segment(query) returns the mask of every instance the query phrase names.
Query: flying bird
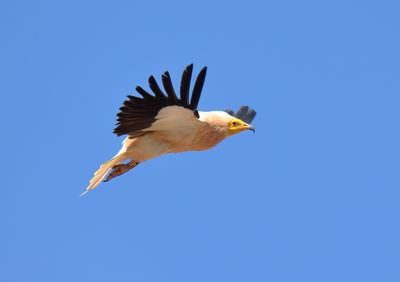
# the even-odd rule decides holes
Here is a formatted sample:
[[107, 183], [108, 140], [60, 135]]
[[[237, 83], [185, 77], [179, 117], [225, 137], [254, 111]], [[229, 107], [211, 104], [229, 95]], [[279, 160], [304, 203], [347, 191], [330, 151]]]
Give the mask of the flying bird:
[[191, 95], [189, 95], [193, 67], [190, 63], [183, 72], [180, 85], [180, 98], [176, 95], [169, 72], [165, 72], [162, 76], [162, 84], [165, 92], [161, 89], [153, 76], [149, 77], [148, 81], [152, 94], [137, 85], [136, 90], [142, 97], [128, 95], [117, 115], [117, 123], [114, 132], [117, 136], [127, 135], [119, 152], [110, 160], [101, 165], [94, 175], [85, 191], [82, 195], [95, 188], [103, 181], [108, 181], [115, 177], [125, 173], [145, 161], [169, 153], [175, 153], [189, 151], [198, 151], [210, 149], [228, 137], [247, 130], [256, 131], [250, 124], [256, 115], [255, 111], [247, 106], [242, 106], [236, 113], [232, 110], [203, 112], [197, 109], [207, 70], [206, 66], [200, 71], [195, 81]]

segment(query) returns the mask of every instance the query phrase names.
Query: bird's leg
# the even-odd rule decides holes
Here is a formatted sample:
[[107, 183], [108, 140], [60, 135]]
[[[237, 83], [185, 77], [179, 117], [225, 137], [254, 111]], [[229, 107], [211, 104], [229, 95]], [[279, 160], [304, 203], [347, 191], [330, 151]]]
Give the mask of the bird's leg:
[[127, 172], [135, 167], [140, 163], [134, 160], [131, 160], [129, 163], [125, 164], [119, 164], [112, 167], [112, 170], [103, 181], [106, 182], [110, 180], [115, 177], [119, 176]]

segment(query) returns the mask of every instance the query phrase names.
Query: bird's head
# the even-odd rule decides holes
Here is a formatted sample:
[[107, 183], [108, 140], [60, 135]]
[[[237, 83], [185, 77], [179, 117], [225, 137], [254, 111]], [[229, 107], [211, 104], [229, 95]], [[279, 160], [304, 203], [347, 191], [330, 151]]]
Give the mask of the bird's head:
[[255, 132], [255, 128], [251, 126], [251, 125], [236, 117], [231, 115], [226, 112], [218, 111], [214, 111], [212, 112], [199, 112], [200, 116], [200, 120], [205, 122], [212, 126], [225, 135], [225, 137], [231, 136], [246, 130], [249, 130]]
[[230, 136], [246, 130], [250, 130], [254, 132], [255, 132], [255, 128], [241, 120], [237, 118], [234, 117], [229, 120], [227, 125], [228, 133]]

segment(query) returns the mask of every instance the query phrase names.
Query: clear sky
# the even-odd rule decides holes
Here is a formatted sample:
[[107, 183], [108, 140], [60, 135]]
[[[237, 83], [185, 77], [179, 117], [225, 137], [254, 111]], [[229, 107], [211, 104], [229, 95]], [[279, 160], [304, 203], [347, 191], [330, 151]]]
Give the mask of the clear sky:
[[[308, 282], [400, 281], [400, 152], [399, 113], [400, 97], [400, 23], [398, 1], [245, 1], [241, 3], [209, 1], [1, 1], [0, 6], [0, 79], [2, 136], [1, 140], [2, 172], [0, 207], [0, 282], [110, 281], [233, 282], [239, 281]], [[169, 70], [176, 86], [183, 68], [193, 62], [196, 74], [204, 65], [209, 68], [199, 109], [204, 110], [222, 110], [247, 104], [259, 111], [254, 123], [258, 133], [247, 132], [231, 138], [210, 151], [165, 156], [140, 165], [131, 172], [102, 185], [84, 197], [79, 197], [97, 167], [116, 153], [123, 139], [112, 134], [116, 112], [127, 94], [133, 94], [136, 85], [146, 86], [147, 76]]]

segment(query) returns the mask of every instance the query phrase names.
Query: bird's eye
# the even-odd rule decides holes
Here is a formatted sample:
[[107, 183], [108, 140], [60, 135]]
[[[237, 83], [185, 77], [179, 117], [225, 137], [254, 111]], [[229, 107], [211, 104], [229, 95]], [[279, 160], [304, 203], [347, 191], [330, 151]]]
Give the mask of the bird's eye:
[[232, 122], [232, 126], [234, 126], [234, 127], [238, 125], [238, 122], [234, 121], [236, 122]]

